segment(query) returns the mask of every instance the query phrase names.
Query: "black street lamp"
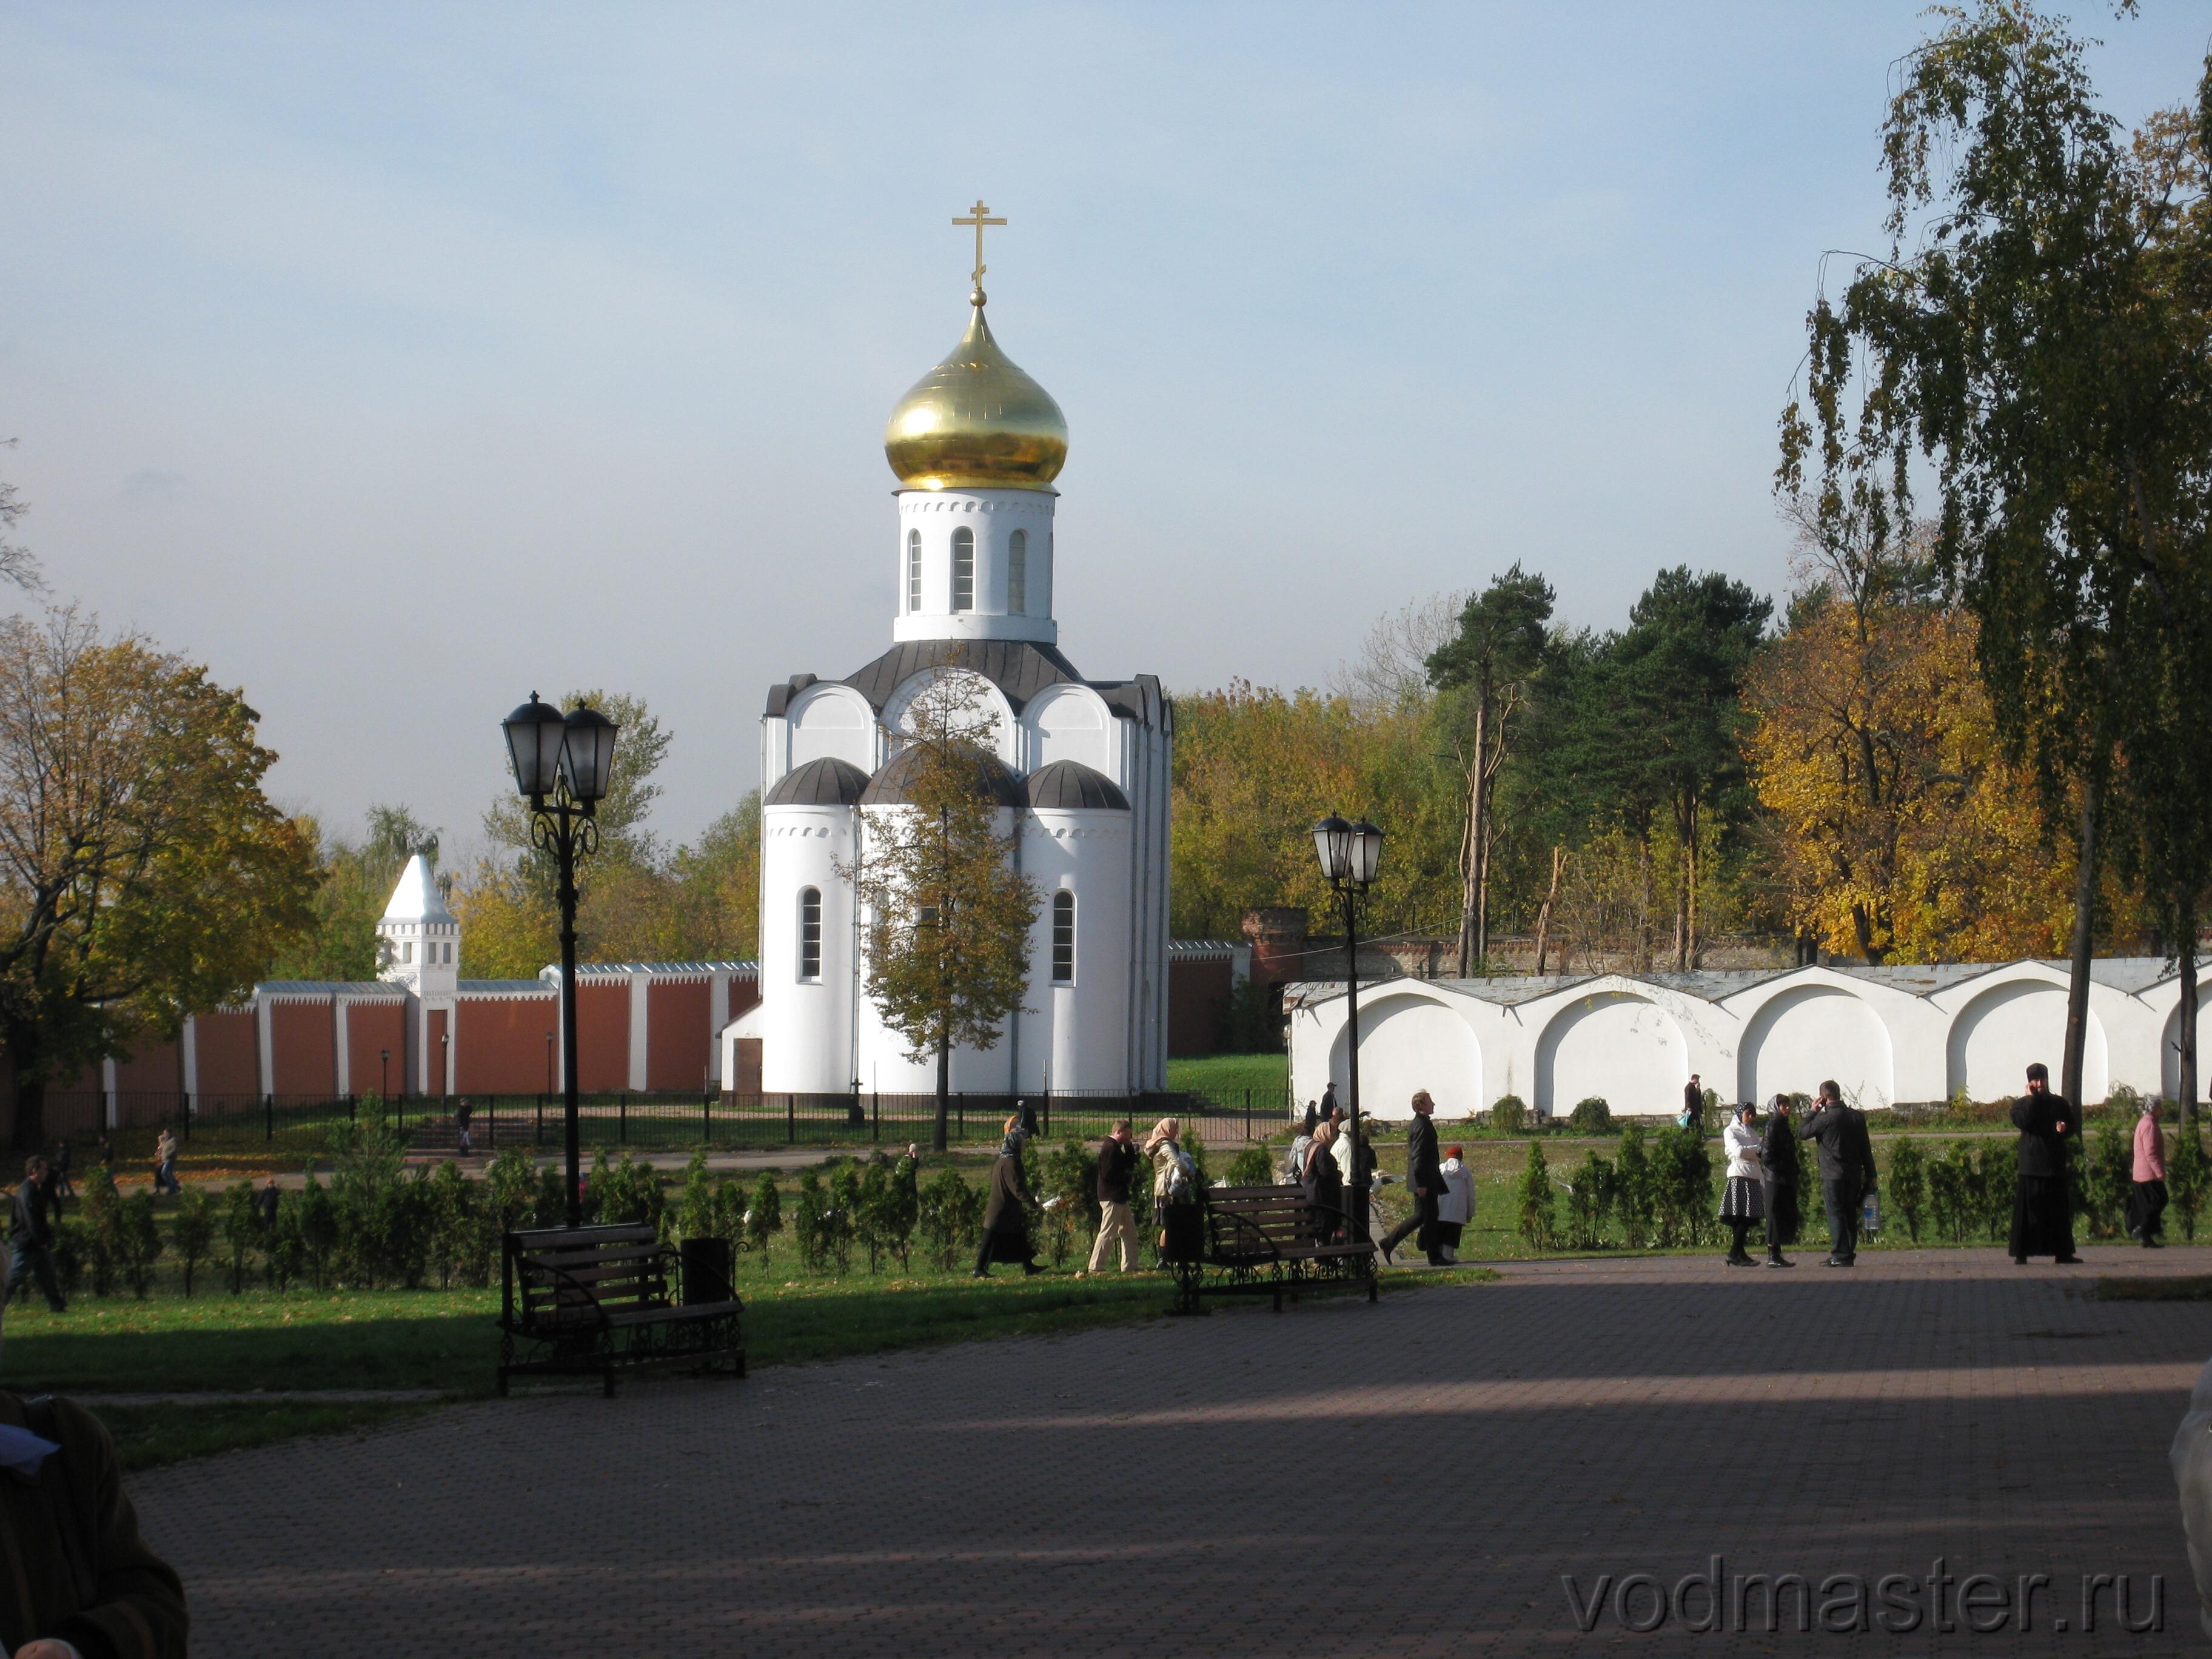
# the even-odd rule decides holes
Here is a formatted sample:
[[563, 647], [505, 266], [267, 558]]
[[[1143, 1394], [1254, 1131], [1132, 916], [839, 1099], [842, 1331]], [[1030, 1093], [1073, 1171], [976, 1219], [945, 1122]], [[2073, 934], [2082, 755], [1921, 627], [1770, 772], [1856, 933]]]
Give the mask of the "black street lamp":
[[389, 1105], [388, 1067], [390, 1051], [388, 1048], [380, 1049], [380, 1101]]
[[550, 1030], [545, 1033], [546, 1052], [546, 1078], [545, 1094], [550, 1097], [554, 1088], [555, 1033]]
[[452, 1038], [450, 1031], [441, 1031], [440, 1069], [437, 1093], [441, 1098], [450, 1094], [450, 1046]]
[[617, 725], [582, 704], [565, 716], [532, 693], [528, 702], [516, 708], [502, 723], [519, 792], [530, 804], [533, 846], [553, 855], [557, 864], [562, 969], [560, 1012], [565, 1121], [566, 1225], [580, 1226], [580, 1164], [576, 1036], [575, 866], [577, 858], [597, 851], [596, 806], [608, 792]]
[[1365, 1164], [1360, 1154], [1360, 1095], [1358, 1015], [1357, 905], [1376, 878], [1384, 836], [1382, 830], [1364, 819], [1352, 823], [1334, 814], [1315, 825], [1313, 835], [1322, 873], [1339, 899], [1346, 944], [1347, 992], [1347, 1119], [1352, 1138], [1351, 1242], [1365, 1241], [1369, 1237], [1369, 1182]]

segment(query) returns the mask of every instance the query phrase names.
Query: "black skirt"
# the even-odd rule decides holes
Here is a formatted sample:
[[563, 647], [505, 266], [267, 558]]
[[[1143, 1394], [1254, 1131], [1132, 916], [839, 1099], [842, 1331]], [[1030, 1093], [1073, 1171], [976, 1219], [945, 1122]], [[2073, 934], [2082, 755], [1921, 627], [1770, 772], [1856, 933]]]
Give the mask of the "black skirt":
[[1796, 1244], [1802, 1225], [1796, 1185], [1767, 1180], [1763, 1183], [1765, 1205], [1765, 1241], [1770, 1247], [1780, 1248]]
[[1763, 1218], [1765, 1212], [1761, 1182], [1749, 1177], [1732, 1176], [1728, 1180], [1718, 1212], [1719, 1218], [1730, 1221], [1756, 1221]]
[[2038, 1255], [2069, 1256], [2075, 1254], [2067, 1182], [2063, 1176], [2017, 1176], [2015, 1199], [2009, 1237], [2009, 1252], [2015, 1259]]

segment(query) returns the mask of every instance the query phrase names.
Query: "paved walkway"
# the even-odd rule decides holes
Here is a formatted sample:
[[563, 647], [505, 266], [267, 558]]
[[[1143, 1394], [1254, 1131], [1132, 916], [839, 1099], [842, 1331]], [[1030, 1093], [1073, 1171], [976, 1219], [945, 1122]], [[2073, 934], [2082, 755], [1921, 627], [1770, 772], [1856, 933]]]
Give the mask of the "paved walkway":
[[[1997, 1251], [1871, 1254], [1856, 1271], [1728, 1272], [1713, 1261], [1666, 1258], [1509, 1266], [1505, 1282], [1334, 1303], [762, 1372], [746, 1382], [641, 1382], [610, 1403], [584, 1392], [454, 1408], [386, 1430], [248, 1451], [153, 1472], [132, 1481], [154, 1539], [183, 1571], [195, 1603], [194, 1650], [234, 1656], [925, 1656], [2036, 1653], [2171, 1655], [2203, 1650], [2165, 1451], [2212, 1340], [2212, 1303], [2100, 1303], [2079, 1296], [2098, 1273], [2212, 1273], [2212, 1250], [2092, 1251], [2088, 1267], [2016, 1269]], [[1708, 1602], [1696, 1583], [1650, 1636], [1659, 1592], [1721, 1555], [1724, 1603], [1740, 1575], [1860, 1576], [1827, 1586], [1829, 1621], [1906, 1618], [1881, 1591], [1919, 1615], [1911, 1635], [1797, 1633], [1796, 1595], [1785, 1596], [1780, 1635], [1764, 1635], [1763, 1590], [1747, 1586], [1747, 1635], [1689, 1636]], [[2126, 1634], [2104, 1589], [2094, 1632], [2081, 1627], [2083, 1574], [2126, 1574], [2141, 1618], [2152, 1573], [2164, 1576], [2163, 1633]], [[1990, 1634], [1936, 1633], [1926, 1578], [1934, 1572], [1952, 1626], [1963, 1586]], [[2034, 1574], [2033, 1626], [2019, 1631], [2019, 1576]], [[1562, 1574], [1595, 1621], [1581, 1634]]]

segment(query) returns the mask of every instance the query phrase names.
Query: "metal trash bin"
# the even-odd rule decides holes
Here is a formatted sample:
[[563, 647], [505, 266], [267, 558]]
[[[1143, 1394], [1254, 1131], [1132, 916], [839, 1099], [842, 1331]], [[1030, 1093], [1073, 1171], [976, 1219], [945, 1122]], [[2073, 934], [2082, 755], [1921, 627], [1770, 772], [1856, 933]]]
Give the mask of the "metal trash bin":
[[734, 1294], [731, 1283], [732, 1260], [730, 1242], [718, 1237], [691, 1237], [681, 1241], [682, 1300], [684, 1306], [726, 1301]]

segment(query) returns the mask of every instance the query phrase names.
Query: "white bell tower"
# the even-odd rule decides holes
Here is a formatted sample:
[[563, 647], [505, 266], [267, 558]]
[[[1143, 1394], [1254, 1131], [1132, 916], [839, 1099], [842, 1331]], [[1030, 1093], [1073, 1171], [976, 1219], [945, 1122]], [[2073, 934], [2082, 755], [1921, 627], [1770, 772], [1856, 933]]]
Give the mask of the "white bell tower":
[[378, 927], [378, 978], [404, 986], [417, 998], [448, 1003], [457, 993], [459, 925], [439, 889], [426, 857], [419, 854], [411, 858], [395, 888]]

